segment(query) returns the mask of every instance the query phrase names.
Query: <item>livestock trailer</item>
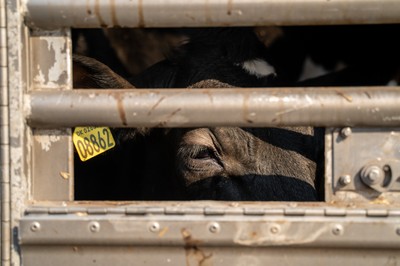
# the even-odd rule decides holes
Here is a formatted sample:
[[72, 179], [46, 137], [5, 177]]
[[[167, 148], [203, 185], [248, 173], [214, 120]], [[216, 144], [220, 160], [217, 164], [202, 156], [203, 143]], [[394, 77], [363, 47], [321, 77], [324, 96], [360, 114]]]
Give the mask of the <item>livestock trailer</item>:
[[[126, 0], [112, 1], [0, 0], [0, 101], [1, 251], [1, 265], [266, 265], [270, 263], [276, 265], [397, 265], [400, 258], [400, 128], [400, 89], [395, 86], [342, 87], [291, 89], [236, 90], [210, 96], [189, 90], [176, 94], [166, 88], [157, 98], [151, 90], [118, 92], [103, 90], [97, 93], [72, 89], [72, 57], [71, 28], [129, 27], [136, 28], [245, 26], [262, 25], [331, 25], [400, 23], [400, 0], [202, 0], [184, 1]], [[209, 201], [78, 201], [74, 199], [74, 151], [71, 128], [79, 126], [146, 127], [157, 124], [165, 127], [232, 126], [254, 127], [279, 126], [325, 126], [324, 173], [324, 199], [319, 202], [251, 202]], [[159, 106], [163, 112], [155, 112], [149, 121], [147, 114], [164, 95], [169, 95], [170, 103]], [[174, 112], [178, 105], [181, 115], [165, 120], [165, 115]], [[209, 115], [218, 110], [223, 110], [223, 116]], [[198, 114], [198, 105], [205, 111]]]

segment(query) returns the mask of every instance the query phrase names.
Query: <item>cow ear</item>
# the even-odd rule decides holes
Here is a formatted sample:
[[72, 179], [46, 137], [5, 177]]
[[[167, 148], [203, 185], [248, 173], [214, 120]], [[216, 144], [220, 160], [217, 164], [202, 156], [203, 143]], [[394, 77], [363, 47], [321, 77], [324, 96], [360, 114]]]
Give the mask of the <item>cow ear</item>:
[[134, 86], [127, 81], [101, 62], [89, 57], [73, 54], [73, 87], [76, 88], [134, 88]]
[[[73, 55], [73, 88], [92, 88], [96, 89], [103, 88], [125, 88], [129, 89], [136, 88], [126, 80], [117, 74], [104, 64], [92, 58], [79, 55]], [[111, 128], [112, 132], [118, 144], [135, 139], [138, 136], [143, 136], [149, 133], [149, 129], [145, 128]]]

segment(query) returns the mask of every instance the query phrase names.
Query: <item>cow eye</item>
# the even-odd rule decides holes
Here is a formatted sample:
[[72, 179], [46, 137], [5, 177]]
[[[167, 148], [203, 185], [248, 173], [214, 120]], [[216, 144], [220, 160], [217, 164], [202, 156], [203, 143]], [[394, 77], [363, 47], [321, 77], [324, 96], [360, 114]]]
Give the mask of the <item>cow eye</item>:
[[215, 154], [213, 150], [211, 148], [205, 147], [200, 147], [195, 154], [194, 153], [193, 159], [197, 159], [202, 160], [215, 158]]

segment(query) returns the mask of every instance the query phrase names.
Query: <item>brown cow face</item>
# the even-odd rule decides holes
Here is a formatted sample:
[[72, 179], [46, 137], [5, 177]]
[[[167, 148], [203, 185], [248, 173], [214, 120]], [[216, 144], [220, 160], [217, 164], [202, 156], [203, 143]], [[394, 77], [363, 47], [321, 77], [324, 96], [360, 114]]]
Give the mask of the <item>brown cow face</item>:
[[244, 129], [232, 127], [217, 128], [177, 129], [171, 131], [175, 139], [169, 143], [175, 143], [176, 148], [174, 152], [176, 176], [180, 179], [185, 191], [183, 194], [189, 199], [258, 200], [315, 200], [314, 180], [316, 175], [316, 159], [315, 140], [312, 128], [284, 128]]

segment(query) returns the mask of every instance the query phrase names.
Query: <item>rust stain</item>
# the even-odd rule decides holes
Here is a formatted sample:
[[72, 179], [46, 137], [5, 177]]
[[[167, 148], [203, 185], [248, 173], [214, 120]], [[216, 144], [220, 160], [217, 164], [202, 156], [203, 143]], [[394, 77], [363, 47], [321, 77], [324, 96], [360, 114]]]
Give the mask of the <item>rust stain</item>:
[[143, 0], [138, 0], [138, 27], [145, 27], [144, 17], [143, 6]]
[[370, 100], [372, 98], [370, 94], [366, 91], [364, 93]]
[[169, 228], [170, 227], [165, 227], [159, 232], [158, 236], [161, 237], [162, 237], [168, 232]]
[[111, 17], [113, 26], [118, 27], [119, 25], [119, 23], [117, 19], [116, 10], [115, 0], [110, 0], [111, 13]]
[[213, 257], [213, 253], [207, 254], [197, 246], [202, 242], [198, 240], [194, 240], [189, 230], [185, 228], [181, 228], [181, 232], [185, 246], [184, 246], [186, 254], [186, 264], [187, 266], [191, 265], [191, 262], [194, 261], [194, 265], [205, 266], [209, 266], [213, 265], [212, 260], [212, 255]]
[[120, 95], [121, 94], [115, 93], [115, 98], [117, 101], [117, 107], [120, 117], [121, 120], [123, 125], [126, 126], [127, 126], [127, 122], [126, 115], [124, 108], [123, 102]]
[[86, 12], [88, 15], [92, 15], [92, 11], [89, 5], [89, 0], [86, 0]]
[[209, 90], [206, 90], [202, 92], [208, 96], [211, 103], [215, 103], [213, 102], [213, 98], [211, 92]]
[[96, 16], [98, 19], [101, 26], [102, 27], [107, 27], [107, 25], [101, 16], [100, 9], [100, 3], [99, 1], [101, 0], [96, 0], [95, 3], [95, 12]]
[[245, 91], [244, 94], [243, 105], [242, 109], [243, 113], [242, 112], [243, 118], [243, 120], [250, 124], [254, 122], [253, 120], [248, 117], [249, 116], [248, 105], [249, 96]]
[[348, 95], [347, 95], [344, 93], [340, 91], [336, 91], [337, 94], [341, 96], [349, 102], [352, 102], [352, 97]]
[[210, 14], [211, 16], [211, 11], [209, 3], [209, 0], [206, 0], [205, 3], [204, 9], [205, 15], [205, 19], [206, 23], [210, 25], [212, 22], [211, 18]]
[[227, 15], [231, 15], [232, 14], [233, 6], [233, 0], [228, 0], [227, 7]]
[[156, 127], [165, 127], [169, 121], [174, 115], [180, 111], [181, 111], [181, 108], [179, 108], [173, 112], [163, 121], [159, 123]]
[[165, 96], [164, 96], [160, 98], [156, 103], [149, 111], [147, 115], [150, 116], [152, 112], [153, 111], [154, 111], [157, 106], [165, 99]]

